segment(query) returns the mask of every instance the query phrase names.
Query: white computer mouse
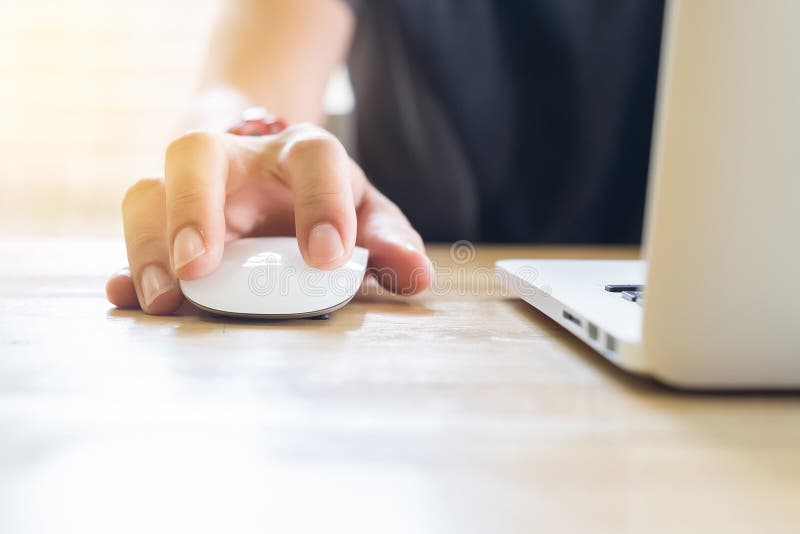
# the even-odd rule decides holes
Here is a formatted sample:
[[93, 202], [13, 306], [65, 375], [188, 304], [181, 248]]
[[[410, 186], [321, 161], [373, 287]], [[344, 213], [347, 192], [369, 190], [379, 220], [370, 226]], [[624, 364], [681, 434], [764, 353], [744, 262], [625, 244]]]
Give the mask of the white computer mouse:
[[201, 279], [180, 282], [181, 289], [188, 300], [200, 308], [216, 314], [241, 317], [272, 319], [300, 318], [321, 316], [341, 308], [353, 298], [361, 285], [365, 273], [369, 252], [364, 248], [356, 247], [350, 260], [342, 267], [332, 270], [322, 270], [310, 267], [303, 260], [295, 237], [265, 237], [240, 239], [226, 243], [221, 263], [213, 273]]

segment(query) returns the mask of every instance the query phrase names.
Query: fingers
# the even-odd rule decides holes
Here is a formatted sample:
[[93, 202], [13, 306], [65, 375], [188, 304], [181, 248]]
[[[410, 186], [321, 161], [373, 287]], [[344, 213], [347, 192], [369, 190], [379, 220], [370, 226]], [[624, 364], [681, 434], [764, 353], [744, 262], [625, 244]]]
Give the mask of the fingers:
[[105, 287], [107, 299], [118, 308], [125, 309], [134, 309], [139, 307], [138, 299], [129, 268], [126, 268], [110, 276]]
[[[154, 179], [140, 181], [129, 189], [123, 201], [123, 213], [124, 231], [131, 278], [139, 305], [145, 312], [153, 314], [169, 314], [179, 307], [183, 300], [177, 281], [171, 271], [168, 241], [165, 231], [166, 225], [165, 190], [163, 181]], [[130, 304], [130, 287], [125, 288], [125, 281], [112, 278], [107, 289], [110, 300], [113, 295], [121, 303]]]
[[220, 137], [204, 132], [193, 132], [180, 137], [172, 143], [167, 150], [165, 166], [166, 186], [165, 190], [166, 218], [164, 225], [168, 239], [167, 263], [180, 278], [193, 279], [209, 274], [217, 267], [223, 252], [225, 237], [225, 187], [228, 171], [228, 155]]
[[434, 273], [421, 239], [397, 207], [370, 185], [361, 171], [334, 137], [320, 128], [299, 124], [276, 136], [250, 138], [194, 132], [181, 137], [169, 146], [165, 163], [166, 180], [142, 180], [129, 190], [123, 202], [123, 215], [130, 273], [117, 273], [108, 280], [106, 291], [109, 300], [117, 306], [126, 308], [138, 305], [149, 314], [172, 314], [184, 301], [176, 278], [195, 279], [213, 272], [221, 259], [226, 235], [226, 194], [240, 202], [230, 211], [254, 219], [241, 225], [244, 229], [280, 215], [290, 224], [293, 219], [300, 249], [307, 264], [328, 270], [343, 265], [351, 255], [356, 242], [370, 250], [370, 267], [384, 286], [397, 293], [408, 295], [422, 291], [430, 285]]
[[326, 269], [339, 267], [350, 258], [355, 244], [357, 231], [355, 206], [359, 203], [365, 186], [364, 178], [353, 174], [354, 165], [340, 143], [330, 134], [322, 129], [306, 125], [300, 125], [288, 129], [282, 136], [283, 146], [279, 153], [276, 167], [278, 178], [286, 182], [293, 192], [296, 233], [300, 249], [306, 262], [311, 266]]
[[293, 190], [296, 228], [299, 245], [308, 264], [321, 268], [336, 268], [347, 261], [356, 242], [370, 250], [370, 268], [381, 284], [396, 293], [409, 295], [424, 291], [432, 282], [433, 268], [425, 253], [422, 240], [396, 205], [390, 201], [369, 184], [361, 169], [349, 158], [341, 144], [325, 131], [318, 128], [301, 125], [289, 129], [284, 135], [284, 145], [278, 157], [277, 174]]
[[434, 274], [433, 267], [425, 252], [423, 241], [397, 206], [371, 186], [367, 185], [362, 203], [358, 212], [358, 236], [357, 243], [370, 251], [370, 271], [384, 287], [400, 295], [410, 295], [418, 293], [428, 288], [432, 282]]

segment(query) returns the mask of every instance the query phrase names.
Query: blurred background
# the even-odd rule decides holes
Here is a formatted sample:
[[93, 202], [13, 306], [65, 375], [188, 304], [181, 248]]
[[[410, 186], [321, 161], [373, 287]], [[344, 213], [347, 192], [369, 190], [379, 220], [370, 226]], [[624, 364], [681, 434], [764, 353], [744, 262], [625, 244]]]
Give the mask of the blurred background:
[[[0, 234], [81, 234], [104, 235], [122, 234], [118, 206], [127, 187], [139, 178], [161, 175], [164, 148], [172, 137], [189, 98], [193, 95], [207, 48], [207, 38], [223, 0], [0, 0], [0, 197]], [[333, 77], [325, 107], [333, 117], [346, 116], [354, 107], [344, 68]]]

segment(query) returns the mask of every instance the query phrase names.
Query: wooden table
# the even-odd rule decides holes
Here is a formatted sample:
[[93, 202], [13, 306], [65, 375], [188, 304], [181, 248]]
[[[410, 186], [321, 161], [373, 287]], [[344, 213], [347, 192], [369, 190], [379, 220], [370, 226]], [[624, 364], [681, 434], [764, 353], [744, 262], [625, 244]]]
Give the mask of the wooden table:
[[552, 532], [800, 532], [800, 399], [791, 395], [722, 395], [677, 393], [618, 371], [541, 314], [502, 293], [490, 280], [494, 259], [512, 256], [631, 257], [631, 250], [480, 246], [475, 257], [467, 247], [454, 262], [447, 247], [432, 248], [440, 272], [436, 290], [409, 300], [376, 295], [361, 298], [325, 321], [253, 322], [190, 316], [152, 317], [111, 308], [102, 295], [105, 275], [125, 263], [121, 241], [96, 239], [5, 239], [0, 240], [0, 532], [231, 532], [507, 533]]

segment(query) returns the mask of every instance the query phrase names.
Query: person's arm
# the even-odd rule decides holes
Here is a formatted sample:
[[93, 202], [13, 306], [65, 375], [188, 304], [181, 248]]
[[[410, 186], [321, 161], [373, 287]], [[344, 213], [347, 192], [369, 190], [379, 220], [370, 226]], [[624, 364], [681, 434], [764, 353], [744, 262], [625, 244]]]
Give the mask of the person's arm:
[[[332, 69], [345, 58], [354, 23], [352, 14], [342, 0], [232, 0], [215, 32], [203, 87], [189, 120], [204, 130], [181, 135], [166, 150], [165, 178], [143, 179], [129, 189], [122, 204], [129, 270], [110, 277], [106, 289], [109, 300], [119, 307], [140, 307], [149, 314], [173, 313], [184, 301], [177, 280], [199, 278], [213, 272], [219, 263], [226, 239], [255, 235], [296, 235], [306, 263], [319, 268], [336, 268], [348, 260], [356, 243], [370, 249], [370, 266], [381, 271], [381, 282], [392, 290], [406, 294], [422, 291], [431, 283], [432, 270], [421, 239], [397, 207], [375, 189], [335, 137], [306, 121], [319, 122], [322, 118], [323, 93]], [[251, 138], [222, 133], [248, 103], [262, 105], [295, 124], [279, 135]]]
[[324, 119], [322, 104], [324, 92], [333, 69], [345, 61], [354, 25], [354, 15], [343, 0], [231, 0], [226, 2], [209, 44], [208, 57], [199, 90], [181, 126], [185, 128], [205, 128], [223, 131], [235, 121], [243, 109], [252, 105], [262, 106], [290, 122], [307, 122], [321, 124]]

